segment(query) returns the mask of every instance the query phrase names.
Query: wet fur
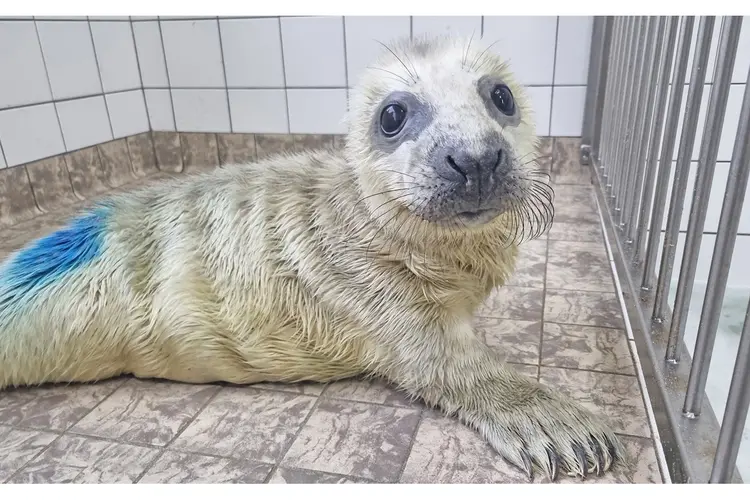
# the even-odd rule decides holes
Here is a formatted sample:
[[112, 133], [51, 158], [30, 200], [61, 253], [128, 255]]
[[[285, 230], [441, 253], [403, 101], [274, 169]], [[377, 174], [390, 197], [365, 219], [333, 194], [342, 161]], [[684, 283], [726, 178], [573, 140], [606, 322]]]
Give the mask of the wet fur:
[[[477, 227], [435, 225], [411, 214], [407, 202], [427, 199], [424, 189], [409, 191], [406, 202], [387, 190], [409, 185], [415, 177], [429, 178], [429, 172], [402, 149], [389, 158], [371, 151], [364, 122], [385, 89], [402, 86], [427, 96], [455, 114], [479, 114], [479, 107], [462, 105], [463, 94], [436, 84], [429, 78], [469, 80], [475, 67], [513, 79], [505, 64], [477, 44], [444, 38], [396, 44], [365, 76], [351, 104], [350, 131], [344, 149], [280, 155], [251, 164], [228, 165], [209, 173], [187, 176], [105, 200], [96, 234], [80, 233], [80, 240], [65, 241], [77, 265], [58, 265], [49, 281], [37, 281], [24, 293], [8, 276], [19, 271], [19, 259], [29, 257], [29, 246], [0, 264], [0, 388], [54, 382], [99, 380], [127, 373], [194, 383], [225, 381], [234, 383], [328, 381], [359, 375], [382, 377], [412, 396], [452, 414], [479, 431], [505, 459], [531, 474], [534, 467], [555, 478], [559, 469], [582, 475], [607, 469], [623, 451], [618, 440], [605, 425], [570, 400], [511, 370], [498, 353], [481, 342], [471, 328], [472, 316], [493, 288], [503, 284], [513, 272], [518, 249], [510, 233], [518, 233], [518, 219], [512, 212]], [[522, 89], [514, 83], [523, 123], [505, 132], [518, 157], [533, 160], [537, 149], [532, 116]], [[100, 237], [95, 255], [76, 251]], [[56, 254], [55, 246], [40, 246], [39, 258]], [[474, 132], [469, 124], [455, 131], [470, 139]], [[412, 63], [416, 84], [405, 71]], [[449, 64], [460, 61], [461, 71]], [[400, 53], [404, 66], [392, 54]]]

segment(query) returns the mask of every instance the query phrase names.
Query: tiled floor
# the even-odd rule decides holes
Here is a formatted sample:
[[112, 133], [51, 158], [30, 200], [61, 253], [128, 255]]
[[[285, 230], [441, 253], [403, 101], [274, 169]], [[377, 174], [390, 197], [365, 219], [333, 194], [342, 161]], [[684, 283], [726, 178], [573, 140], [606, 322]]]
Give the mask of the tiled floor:
[[[226, 482], [308, 483], [313, 482], [427, 482], [432, 483], [525, 482], [525, 476], [506, 465], [474, 431], [409, 399], [378, 382], [351, 380], [322, 386], [311, 384], [289, 386], [268, 384], [245, 387], [214, 385], [191, 385], [123, 378], [96, 384], [44, 387], [0, 392], [0, 482], [141, 482], [145, 483]], [[526, 374], [565, 391], [594, 412], [608, 417], [631, 453], [632, 468], [613, 472], [589, 482], [662, 482], [651, 431], [617, 298], [587, 171], [578, 164], [578, 141], [558, 139], [545, 143], [546, 164], [551, 164], [556, 193], [556, 221], [548, 236], [525, 245], [517, 273], [507, 287], [494, 292], [475, 320], [477, 328], [488, 344], [507, 351], [508, 359]], [[64, 222], [66, 213], [36, 219], [2, 231], [0, 256]]]

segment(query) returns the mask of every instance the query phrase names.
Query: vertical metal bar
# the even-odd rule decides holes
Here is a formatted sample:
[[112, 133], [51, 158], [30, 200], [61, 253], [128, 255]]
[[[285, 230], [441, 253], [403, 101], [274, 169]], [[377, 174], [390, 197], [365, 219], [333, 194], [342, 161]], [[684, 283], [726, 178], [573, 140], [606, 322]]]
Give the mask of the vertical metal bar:
[[[736, 463], [750, 404], [750, 351], [750, 302], [746, 314], [730, 386], [713, 465], [709, 483], [730, 483]], [[747, 85], [745, 97], [747, 101], [750, 85]], [[748, 165], [746, 156], [745, 167]]]
[[[647, 61], [653, 45], [653, 38], [655, 34], [655, 19], [648, 16], [645, 21], [644, 34], [639, 45], [637, 65], [637, 71], [633, 83], [635, 89], [633, 105], [633, 111], [630, 118], [629, 127], [629, 142], [625, 155], [626, 174], [623, 178], [619, 216], [619, 226], [626, 233], [630, 223], [629, 214], [630, 203], [634, 196], [633, 186], [639, 167], [636, 162], [638, 148], [642, 146], [639, 142], [643, 120], [646, 89], [649, 83], [647, 73]], [[628, 243], [626, 235], [624, 242]]]
[[[616, 219], [619, 224], [622, 210], [622, 198], [629, 168], [627, 161], [627, 153], [632, 140], [632, 126], [635, 100], [622, 97], [624, 111], [622, 115], [622, 127], [617, 152], [617, 165], [618, 169], [614, 185], [615, 193], [613, 206]], [[646, 22], [645, 17], [639, 17], [635, 23], [634, 34], [631, 44], [631, 50], [628, 60], [628, 75], [626, 79], [626, 95], [634, 96], [637, 91], [636, 83], [639, 70], [640, 55], [645, 35]]]
[[[747, 157], [737, 158], [744, 150], [748, 141], [747, 128], [742, 124], [739, 128], [717, 234], [690, 372], [683, 411], [690, 416], [696, 416], [700, 413], [731, 262], [747, 180], [745, 165], [739, 162]], [[695, 271], [721, 136], [734, 64], [738, 47], [742, 21], [742, 16], [731, 16], [722, 20], [715, 75], [708, 110], [706, 127], [703, 140], [689, 227], [687, 236], [685, 257], [682, 266], [686, 270], [685, 277], [690, 287], [684, 286], [682, 301], [686, 308], [689, 304]], [[684, 330], [685, 320], [676, 322]], [[683, 331], [675, 333], [681, 338]], [[743, 183], [739, 193], [739, 182]]]
[[[714, 15], [700, 18], [689, 89], [686, 104], [669, 207], [669, 212], [664, 240], [659, 273], [656, 286], [653, 318], [658, 321], [664, 319], [664, 313], [668, 308], [668, 294], [673, 269], [689, 171], [697, 130], [697, 126], [712, 36], [715, 20]], [[683, 82], [673, 82], [673, 88]], [[667, 360], [673, 357], [667, 354]]]
[[604, 111], [607, 97], [606, 90], [613, 68], [614, 62], [611, 56], [614, 43], [614, 16], [606, 16], [603, 21], [603, 25], [604, 34], [602, 38], [602, 49], [600, 67], [600, 79], [598, 83], [600, 91], [594, 104], [598, 112], [596, 116], [595, 128], [596, 133], [592, 139], [592, 150], [597, 152], [600, 150], [603, 136]]
[[600, 157], [604, 168], [603, 178], [607, 180], [605, 186], [611, 186], [611, 178], [613, 173], [612, 158], [612, 154], [613, 142], [615, 139], [614, 131], [615, 127], [615, 112], [616, 106], [619, 102], [616, 96], [620, 87], [621, 75], [623, 70], [624, 62], [625, 31], [627, 19], [619, 16], [616, 20], [614, 52], [614, 70], [612, 74], [608, 79], [608, 87], [606, 91], [607, 99], [607, 107], [605, 111], [605, 117], [607, 121], [605, 135], [602, 145]]
[[633, 259], [635, 263], [640, 263], [645, 249], [646, 233], [653, 195], [655, 178], [657, 169], [657, 160], [665, 118], [665, 108], [669, 86], [669, 78], [671, 74], [679, 17], [673, 16], [664, 20], [666, 27], [666, 46], [662, 46], [664, 40], [657, 40], [657, 47], [662, 48], [659, 56], [655, 61], [656, 66], [653, 71], [658, 71], [658, 82], [654, 90], [656, 103], [653, 107], [655, 112], [646, 160], [646, 173], [643, 188], [643, 194], [638, 215], [638, 228]]
[[645, 104], [641, 110], [642, 118], [636, 138], [638, 142], [634, 151], [635, 161], [633, 166], [634, 172], [631, 188], [632, 196], [626, 197], [627, 219], [626, 243], [633, 244], [639, 224], [645, 226], [645, 222], [637, 220], [639, 211], [643, 188], [648, 153], [650, 146], [650, 141], [654, 112], [659, 70], [662, 63], [661, 56], [664, 51], [664, 39], [667, 26], [667, 17], [656, 17], [652, 22], [653, 30], [649, 43], [647, 54], [647, 58], [644, 63], [646, 72], [644, 76], [645, 93], [640, 100]]
[[[710, 93], [700, 151], [684, 249], [675, 301], [672, 321], [670, 327], [667, 348], [667, 361], [678, 362], [680, 358], [680, 348], [683, 338], [692, 292], [711, 189], [726, 108], [742, 18], [728, 17], [722, 20], [713, 84]], [[697, 347], [691, 370], [696, 369], [698, 352]], [[706, 300], [710, 299], [707, 291]]]
[[612, 211], [616, 214], [616, 204], [617, 190], [622, 172], [622, 153], [625, 131], [626, 131], [625, 120], [626, 114], [628, 110], [628, 100], [625, 96], [631, 96], [629, 81], [634, 67], [633, 60], [635, 52], [635, 46], [638, 38], [639, 22], [640, 18], [636, 16], [630, 16], [626, 34], [626, 46], [624, 54], [624, 69], [622, 77], [622, 85], [615, 116], [615, 123], [616, 127], [613, 148], [613, 168], [612, 189], [610, 193]]
[[609, 60], [606, 56], [609, 50], [609, 45], [611, 38], [611, 28], [608, 24], [609, 17], [595, 16], [593, 24], [587, 90], [585, 100], [585, 111], [582, 138], [582, 145], [588, 148], [588, 153], [582, 156], [582, 160], [588, 162], [588, 156], [593, 148], [598, 146], [601, 127], [604, 99], [604, 88], [606, 84]]
[[669, 176], [671, 169], [683, 92], [689, 57], [692, 36], [695, 18], [691, 16], [686, 16], [682, 18], [676, 52], [677, 59], [671, 78], [672, 84], [665, 125], [665, 131], [661, 146], [659, 169], [653, 203], [653, 211], [649, 228], [649, 236], [644, 264], [642, 283], [642, 289], [649, 290], [654, 286], [655, 271], [658, 249], [667, 197]]

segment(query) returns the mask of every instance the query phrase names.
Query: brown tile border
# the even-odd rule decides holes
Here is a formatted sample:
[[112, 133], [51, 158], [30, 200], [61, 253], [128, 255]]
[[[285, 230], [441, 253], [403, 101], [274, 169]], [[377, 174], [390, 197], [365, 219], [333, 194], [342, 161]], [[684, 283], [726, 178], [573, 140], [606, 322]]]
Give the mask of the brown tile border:
[[[0, 229], [33, 219], [41, 215], [76, 206], [116, 190], [126, 189], [131, 185], [142, 185], [144, 178], [160, 174], [188, 173], [227, 164], [255, 161], [274, 154], [328, 147], [340, 148], [344, 146], [344, 135], [310, 134], [266, 134], [175, 132], [150, 131], [0, 170]], [[554, 137], [540, 137], [539, 163], [549, 163], [555, 156], [562, 157], [575, 146], [559, 147]], [[573, 146], [578, 139], [565, 139]]]

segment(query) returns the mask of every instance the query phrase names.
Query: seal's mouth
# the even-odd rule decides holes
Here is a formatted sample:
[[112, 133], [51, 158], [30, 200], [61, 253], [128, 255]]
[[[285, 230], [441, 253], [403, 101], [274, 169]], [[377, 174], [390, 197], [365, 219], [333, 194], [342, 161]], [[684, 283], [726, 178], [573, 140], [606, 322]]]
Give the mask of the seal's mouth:
[[449, 218], [464, 225], [469, 225], [473, 226], [478, 225], [482, 225], [488, 223], [503, 213], [503, 209], [493, 208], [483, 209], [475, 211], [462, 211]]

